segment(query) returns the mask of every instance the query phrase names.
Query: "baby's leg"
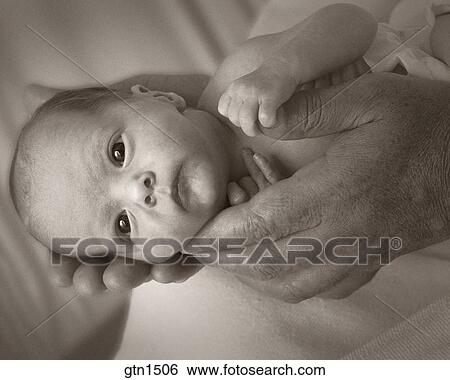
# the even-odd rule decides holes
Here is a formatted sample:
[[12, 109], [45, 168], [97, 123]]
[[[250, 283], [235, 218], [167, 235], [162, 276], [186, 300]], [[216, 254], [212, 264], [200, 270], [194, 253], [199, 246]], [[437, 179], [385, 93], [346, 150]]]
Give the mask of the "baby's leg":
[[352, 3], [365, 9], [371, 13], [378, 22], [387, 22], [391, 12], [399, 0], [348, 0], [344, 1], [334, 0], [271, 0], [266, 5], [261, 12], [255, 24], [250, 32], [249, 38], [282, 31], [296, 24], [301, 20], [306, 18], [320, 9], [332, 4], [343, 2], [348, 3]]

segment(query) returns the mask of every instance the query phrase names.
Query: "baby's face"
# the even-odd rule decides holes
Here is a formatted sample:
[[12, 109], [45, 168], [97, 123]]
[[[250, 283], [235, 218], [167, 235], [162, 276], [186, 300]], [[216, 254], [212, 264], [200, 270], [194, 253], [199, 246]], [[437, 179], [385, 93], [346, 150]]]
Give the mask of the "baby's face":
[[129, 101], [129, 106], [121, 103], [110, 107], [102, 114], [81, 116], [65, 115], [57, 127], [59, 132], [52, 136], [44, 153], [35, 152], [43, 158], [45, 167], [39, 180], [42, 201], [35, 205], [51, 236], [45, 236], [42, 240], [47, 240], [53, 237], [96, 237], [103, 238], [120, 237], [132, 240], [138, 237], [149, 238], [174, 238], [180, 240], [194, 236], [207, 220], [213, 216], [225, 206], [228, 165], [227, 154], [221, 141], [214, 132], [215, 120], [209, 114], [194, 110], [179, 111], [169, 103], [141, 95]]

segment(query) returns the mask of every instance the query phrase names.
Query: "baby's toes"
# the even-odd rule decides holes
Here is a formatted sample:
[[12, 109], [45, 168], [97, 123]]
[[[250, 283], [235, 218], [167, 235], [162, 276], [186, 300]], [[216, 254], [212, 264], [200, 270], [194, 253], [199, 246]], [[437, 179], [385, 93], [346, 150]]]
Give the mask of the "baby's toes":
[[263, 127], [267, 128], [271, 128], [275, 126], [276, 122], [276, 114], [278, 106], [278, 105], [275, 101], [271, 100], [265, 100], [261, 102], [259, 109], [259, 113], [258, 117], [260, 122]]
[[231, 102], [231, 97], [228, 93], [224, 93], [221, 97], [218, 104], [218, 112], [223, 116], [227, 117], [228, 113], [228, 109]]
[[228, 108], [228, 114], [227, 116], [229, 119], [235, 126], [240, 127], [239, 117], [239, 113], [243, 103], [243, 101], [240, 97], [236, 96], [234, 96], [231, 100], [230, 104]]
[[245, 100], [239, 111], [239, 119], [240, 125], [243, 131], [246, 135], [254, 137], [260, 133], [260, 132], [256, 124], [257, 117], [258, 111], [258, 103], [256, 99], [252, 99], [250, 100]]

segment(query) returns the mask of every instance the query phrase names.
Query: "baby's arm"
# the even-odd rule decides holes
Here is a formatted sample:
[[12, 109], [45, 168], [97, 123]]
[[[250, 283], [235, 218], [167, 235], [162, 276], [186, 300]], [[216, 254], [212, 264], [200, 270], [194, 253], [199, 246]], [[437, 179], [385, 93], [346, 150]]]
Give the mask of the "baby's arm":
[[434, 56], [450, 66], [450, 5], [441, 6], [441, 10], [438, 6], [433, 9], [435, 11], [436, 17], [435, 23], [432, 30], [430, 38], [430, 42], [431, 46]]
[[[265, 48], [270, 50], [264, 54], [267, 55], [253, 71], [231, 83], [221, 98], [218, 105], [219, 113], [226, 117], [234, 124], [242, 128], [245, 133], [252, 136], [256, 135], [258, 129], [255, 123], [258, 119], [263, 127], [273, 127], [276, 120], [275, 115], [279, 106], [290, 98], [299, 84], [303, 84], [354, 62], [361, 57], [369, 48], [376, 34], [377, 24], [373, 17], [364, 10], [356, 6], [348, 4], [335, 4], [322, 9], [290, 29], [276, 35], [265, 36], [269, 42], [265, 44]], [[240, 59], [245, 61], [246, 55], [242, 54]]]
[[231, 206], [237, 205], [246, 202], [260, 191], [284, 178], [280, 173], [266, 157], [258, 153], [254, 153], [250, 149], [245, 148], [242, 153], [244, 162], [250, 175], [241, 178], [238, 182], [231, 182], [228, 184], [227, 193], [228, 199]]

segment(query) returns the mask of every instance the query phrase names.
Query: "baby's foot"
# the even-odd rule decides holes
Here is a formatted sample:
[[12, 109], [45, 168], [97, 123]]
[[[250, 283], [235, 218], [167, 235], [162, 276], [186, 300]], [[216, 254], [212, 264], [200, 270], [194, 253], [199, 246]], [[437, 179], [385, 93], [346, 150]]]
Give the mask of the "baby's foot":
[[292, 96], [297, 86], [297, 82], [284, 70], [281, 62], [277, 64], [263, 65], [256, 70], [232, 82], [220, 99], [218, 105], [218, 112], [229, 119], [233, 124], [242, 129], [245, 134], [252, 137], [260, 134], [257, 121], [263, 128], [271, 128], [275, 126], [277, 121], [277, 109]]

